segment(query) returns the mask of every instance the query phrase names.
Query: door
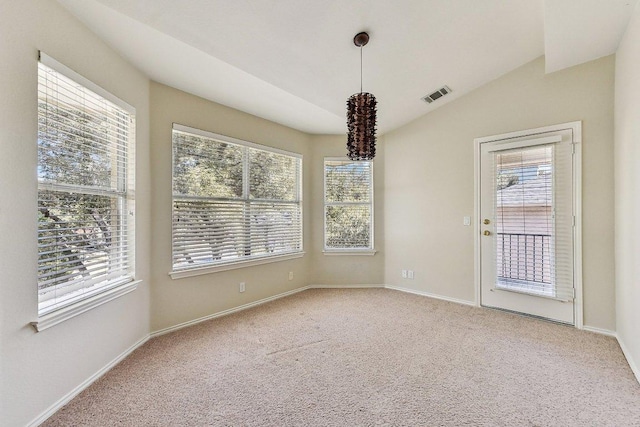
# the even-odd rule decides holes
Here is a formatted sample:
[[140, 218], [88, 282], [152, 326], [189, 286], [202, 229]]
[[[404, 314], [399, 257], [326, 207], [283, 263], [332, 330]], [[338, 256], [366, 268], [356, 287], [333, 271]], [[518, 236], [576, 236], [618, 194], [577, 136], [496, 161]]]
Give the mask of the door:
[[555, 131], [516, 137], [505, 137], [480, 143], [480, 299], [483, 306], [505, 309], [574, 325], [574, 226], [575, 222], [574, 201], [574, 156], [573, 129]]

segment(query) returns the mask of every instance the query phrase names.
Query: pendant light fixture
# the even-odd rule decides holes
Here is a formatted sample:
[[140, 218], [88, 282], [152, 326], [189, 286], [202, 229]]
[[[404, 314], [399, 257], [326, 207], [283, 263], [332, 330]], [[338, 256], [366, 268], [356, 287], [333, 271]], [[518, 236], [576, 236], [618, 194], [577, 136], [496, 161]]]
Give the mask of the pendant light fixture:
[[361, 32], [356, 35], [353, 40], [355, 45], [360, 48], [360, 52], [361, 66], [360, 70], [361, 84], [360, 92], [352, 95], [347, 101], [347, 129], [348, 127], [347, 142], [348, 158], [352, 160], [372, 160], [375, 156], [376, 130], [376, 111], [377, 101], [373, 94], [362, 91], [362, 48], [369, 42], [369, 35], [365, 32]]

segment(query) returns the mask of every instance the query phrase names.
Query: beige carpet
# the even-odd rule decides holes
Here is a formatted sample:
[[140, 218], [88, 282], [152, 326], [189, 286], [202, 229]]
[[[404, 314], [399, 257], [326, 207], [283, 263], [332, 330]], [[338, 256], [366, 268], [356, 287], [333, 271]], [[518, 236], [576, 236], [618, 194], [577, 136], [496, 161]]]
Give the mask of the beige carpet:
[[640, 426], [640, 388], [614, 339], [534, 319], [486, 309], [469, 307], [385, 289], [353, 289], [349, 290], [311, 290], [223, 318], [213, 320], [151, 340], [44, 423], [49, 426], [483, 426]]

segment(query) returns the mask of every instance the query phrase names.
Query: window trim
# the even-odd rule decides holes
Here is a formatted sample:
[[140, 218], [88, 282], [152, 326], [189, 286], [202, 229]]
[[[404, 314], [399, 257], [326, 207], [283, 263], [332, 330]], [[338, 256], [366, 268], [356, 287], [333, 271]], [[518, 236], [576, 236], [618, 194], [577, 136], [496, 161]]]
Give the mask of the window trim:
[[[40, 314], [40, 300], [38, 287], [36, 287], [37, 299], [37, 320], [30, 323], [36, 331], [40, 332], [99, 306], [134, 291], [142, 281], [135, 278], [136, 265], [135, 260], [135, 215], [128, 220], [131, 221], [130, 233], [127, 244], [132, 252], [129, 256], [129, 274], [121, 279], [94, 290], [84, 297], [72, 299], [56, 308], [47, 310]], [[130, 156], [127, 160], [127, 178], [125, 183], [126, 191], [123, 196], [131, 201], [130, 212], [135, 211], [135, 184], [132, 179], [135, 175], [135, 135], [137, 129], [135, 123], [136, 109], [131, 105], [41, 51], [38, 51], [38, 62], [61, 74], [84, 88], [89, 90], [133, 116], [133, 124], [131, 131], [134, 140], [129, 142], [131, 146]], [[98, 188], [89, 188], [87, 193], [114, 195], [114, 191], [104, 191]], [[49, 187], [53, 189], [60, 187], [70, 187], [64, 184], [38, 183], [38, 187]]]
[[116, 286], [104, 289], [92, 296], [75, 302], [61, 308], [38, 317], [37, 321], [30, 322], [36, 332], [40, 332], [108, 302], [125, 295], [137, 289], [138, 285], [143, 281], [139, 280], [131, 280]]
[[326, 245], [326, 209], [327, 205], [326, 198], [327, 183], [326, 176], [326, 162], [336, 161], [349, 162], [357, 162], [346, 157], [324, 157], [322, 166], [323, 182], [323, 248], [322, 252], [326, 256], [372, 256], [376, 254], [375, 243], [374, 193], [374, 164], [373, 160], [365, 161], [370, 163], [371, 171], [370, 202], [371, 211], [370, 232], [370, 247], [366, 248], [328, 248]]
[[131, 114], [136, 115], [136, 109], [132, 106], [88, 79], [41, 51], [39, 51], [39, 62], [56, 71], [100, 96]]
[[326, 256], [342, 256], [346, 255], [355, 256], [372, 256], [376, 254], [378, 250], [360, 249], [331, 249], [329, 250], [323, 250], [323, 254]]
[[[285, 155], [298, 158], [298, 159], [302, 160], [303, 158], [302, 154], [280, 149], [273, 147], [239, 139], [220, 134], [218, 134], [200, 129], [179, 124], [174, 122], [172, 125], [172, 129], [180, 132], [190, 133], [199, 136], [237, 145], [246, 146], [260, 150], [272, 152], [278, 154]], [[173, 152], [172, 150], [172, 170], [173, 168]], [[300, 200], [302, 201], [302, 190]], [[172, 174], [172, 182], [173, 180], [173, 172]]]
[[301, 258], [305, 255], [305, 251], [293, 253], [288, 253], [277, 255], [266, 256], [262, 258], [256, 258], [245, 260], [237, 261], [219, 265], [212, 265], [196, 267], [189, 269], [173, 270], [168, 273], [173, 280], [196, 276], [248, 267], [278, 262]]
[[[175, 269], [173, 262], [173, 219], [171, 223], [171, 269], [168, 274], [173, 280], [230, 270], [300, 258], [305, 255], [304, 246], [304, 215], [303, 190], [304, 186], [303, 179], [303, 158], [302, 154], [223, 135], [173, 122], [171, 131], [183, 132], [219, 141], [296, 158], [300, 161], [298, 201], [300, 208], [301, 227], [300, 234], [300, 249], [295, 252], [289, 252], [246, 259], [241, 258], [218, 264], [205, 264], [188, 268]], [[171, 217], [173, 217], [173, 204], [174, 200], [173, 187], [174, 150], [172, 137], [171, 176]]]

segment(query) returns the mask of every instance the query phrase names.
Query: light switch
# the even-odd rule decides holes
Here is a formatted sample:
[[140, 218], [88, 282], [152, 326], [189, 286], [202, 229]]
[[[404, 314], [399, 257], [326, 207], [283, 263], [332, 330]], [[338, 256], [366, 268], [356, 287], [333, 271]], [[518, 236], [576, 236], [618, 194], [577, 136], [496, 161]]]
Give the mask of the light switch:
[[463, 219], [463, 225], [466, 226], [470, 226], [471, 223], [470, 218], [469, 216], [464, 216]]

